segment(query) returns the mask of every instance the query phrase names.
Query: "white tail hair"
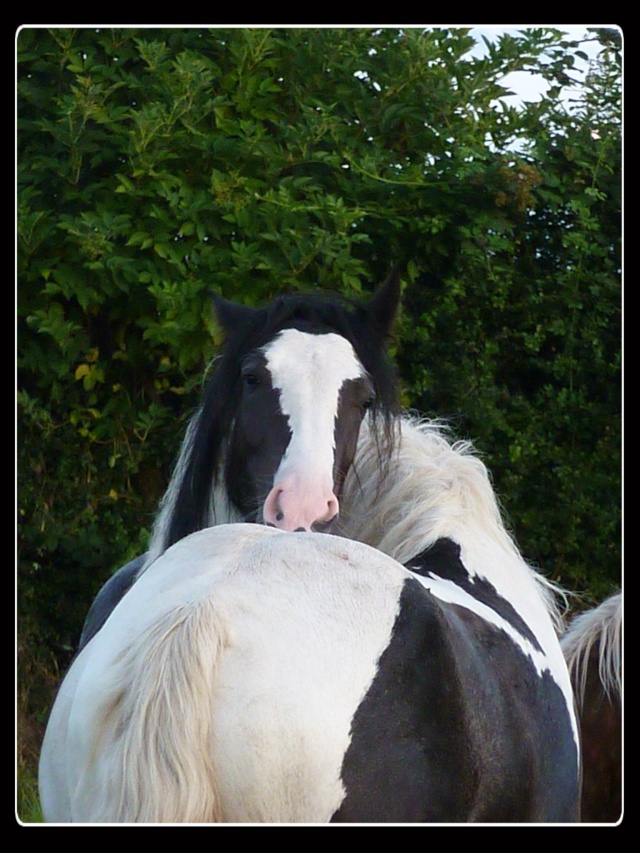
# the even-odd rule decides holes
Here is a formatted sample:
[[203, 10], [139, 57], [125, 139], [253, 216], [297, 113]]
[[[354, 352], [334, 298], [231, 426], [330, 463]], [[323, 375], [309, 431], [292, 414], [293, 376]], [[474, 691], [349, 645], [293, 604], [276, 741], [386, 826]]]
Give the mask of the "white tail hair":
[[579, 707], [583, 703], [587, 677], [588, 664], [591, 651], [599, 642], [598, 663], [598, 675], [607, 696], [621, 695], [621, 674], [622, 596], [620, 592], [611, 596], [598, 606], [580, 614], [573, 619], [566, 633], [561, 640], [561, 644], [569, 670]]
[[[141, 633], [116, 662], [114, 689], [107, 690], [97, 723], [98, 745], [89, 760], [95, 765], [89, 769], [97, 775], [98, 801], [91, 804], [91, 822], [209, 823], [221, 820], [212, 755], [212, 712], [211, 703], [218, 659], [225, 644], [226, 633], [210, 599], [206, 597], [172, 611]], [[100, 743], [108, 744], [95, 762]]]

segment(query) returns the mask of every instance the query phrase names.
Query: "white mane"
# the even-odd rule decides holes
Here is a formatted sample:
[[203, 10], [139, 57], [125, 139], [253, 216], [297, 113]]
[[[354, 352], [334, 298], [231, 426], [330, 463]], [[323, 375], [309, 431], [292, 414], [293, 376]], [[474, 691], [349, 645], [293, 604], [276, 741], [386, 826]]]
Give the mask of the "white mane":
[[499, 547], [511, 564], [524, 567], [534, 582], [558, 631], [562, 630], [562, 620], [555, 598], [563, 592], [525, 563], [503, 522], [500, 509], [486, 467], [474, 452], [472, 445], [465, 441], [450, 442], [446, 436], [446, 428], [440, 423], [406, 416], [400, 419], [395, 452], [387, 465], [381, 465], [376, 443], [365, 421], [362, 427], [355, 461], [345, 483], [341, 517], [341, 534], [373, 546], [404, 564], [444, 536], [460, 542], [472, 530]]
[[575, 616], [561, 642], [562, 647], [575, 688], [577, 701], [581, 705], [584, 697], [589, 657], [594, 645], [599, 642], [598, 670], [600, 680], [607, 695], [621, 694], [621, 644], [622, 622], [622, 594], [618, 593], [606, 599], [600, 606]]
[[[167, 550], [170, 522], [187, 469], [187, 464], [192, 452], [194, 439], [202, 413], [202, 407], [189, 422], [168, 489], [161, 501], [159, 511], [154, 523], [146, 560], [139, 573], [140, 574]], [[218, 475], [207, 508], [207, 526], [240, 522], [242, 518], [232, 505], [228, 498], [221, 473]]]

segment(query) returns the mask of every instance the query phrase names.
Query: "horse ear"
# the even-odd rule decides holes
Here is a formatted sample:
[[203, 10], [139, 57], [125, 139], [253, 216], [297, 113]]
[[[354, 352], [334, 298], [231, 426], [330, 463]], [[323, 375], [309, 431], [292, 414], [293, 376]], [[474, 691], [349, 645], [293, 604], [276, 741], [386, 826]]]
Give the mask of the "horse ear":
[[258, 310], [226, 299], [221, 296], [211, 289], [209, 293], [213, 301], [216, 315], [218, 321], [225, 332], [229, 332], [250, 321], [258, 312]]
[[400, 274], [398, 269], [394, 267], [385, 281], [377, 290], [367, 305], [369, 313], [373, 318], [383, 335], [389, 334], [398, 310], [401, 295]]

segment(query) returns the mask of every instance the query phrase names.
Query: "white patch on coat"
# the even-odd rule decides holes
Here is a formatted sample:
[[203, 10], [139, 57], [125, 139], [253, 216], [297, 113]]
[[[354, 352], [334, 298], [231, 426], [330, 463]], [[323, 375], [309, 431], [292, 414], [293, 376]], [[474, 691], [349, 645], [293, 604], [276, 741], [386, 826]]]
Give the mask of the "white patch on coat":
[[389, 642], [408, 572], [388, 557], [361, 544], [325, 534], [287, 534], [264, 526], [237, 524], [202, 530], [176, 543], [146, 571], [75, 660], [61, 687], [49, 722], [42, 751], [40, 786], [45, 819], [50, 822], [327, 822], [346, 796], [340, 775], [345, 752], [349, 745], [353, 716], [376, 675], [378, 659]]

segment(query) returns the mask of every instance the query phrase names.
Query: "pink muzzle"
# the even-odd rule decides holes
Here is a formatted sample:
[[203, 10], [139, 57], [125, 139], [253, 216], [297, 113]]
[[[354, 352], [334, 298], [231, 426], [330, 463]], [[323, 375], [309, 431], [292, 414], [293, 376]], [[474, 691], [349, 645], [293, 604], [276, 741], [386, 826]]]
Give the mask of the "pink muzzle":
[[294, 475], [275, 483], [264, 504], [263, 513], [265, 523], [286, 531], [311, 531], [315, 526], [327, 524], [337, 517], [339, 510], [339, 502], [333, 490], [333, 486], [323, 486], [320, 482], [309, 479], [302, 479]]

